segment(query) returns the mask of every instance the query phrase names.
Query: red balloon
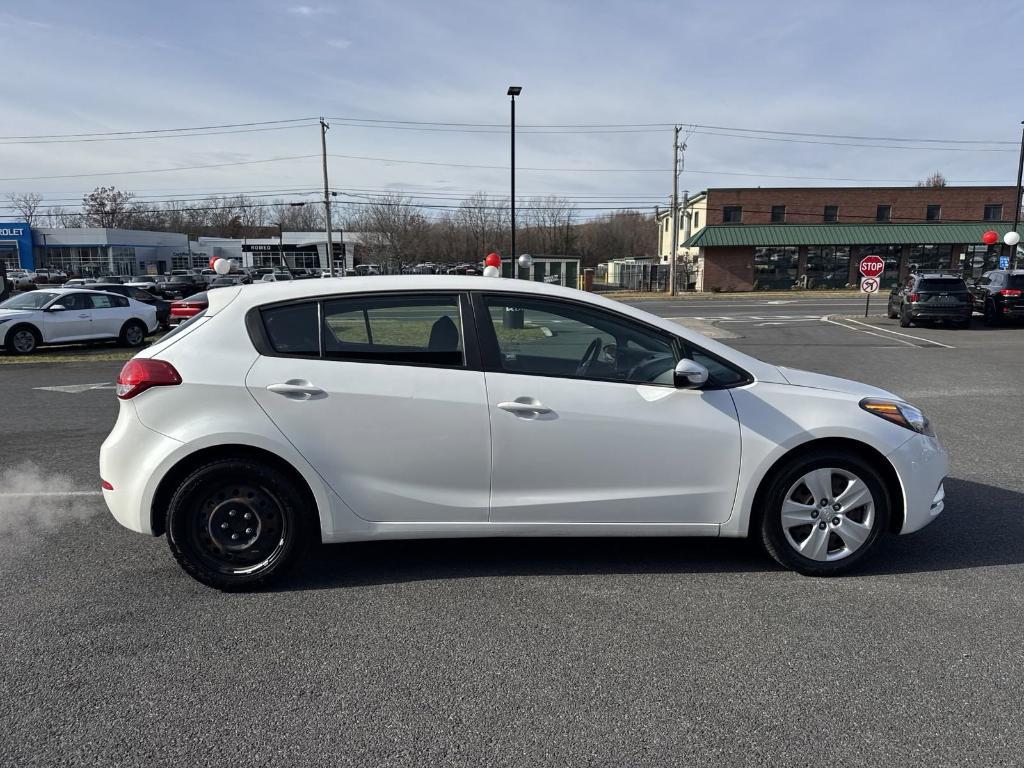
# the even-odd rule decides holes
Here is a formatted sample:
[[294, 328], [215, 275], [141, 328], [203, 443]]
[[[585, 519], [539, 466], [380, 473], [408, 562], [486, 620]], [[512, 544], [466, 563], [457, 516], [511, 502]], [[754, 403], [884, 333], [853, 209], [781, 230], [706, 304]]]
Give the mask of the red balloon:
[[501, 267], [501, 258], [499, 254], [495, 252], [491, 252], [493, 253], [488, 254], [485, 260], [485, 266], [493, 266], [499, 268]]
[[992, 230], [988, 230], [982, 235], [982, 239], [983, 243], [990, 245], [996, 243], [999, 239], [998, 233]]
[[209, 260], [209, 268], [213, 269], [214, 268], [214, 264], [217, 260], [217, 259], [221, 257], [216, 256], [212, 256]]

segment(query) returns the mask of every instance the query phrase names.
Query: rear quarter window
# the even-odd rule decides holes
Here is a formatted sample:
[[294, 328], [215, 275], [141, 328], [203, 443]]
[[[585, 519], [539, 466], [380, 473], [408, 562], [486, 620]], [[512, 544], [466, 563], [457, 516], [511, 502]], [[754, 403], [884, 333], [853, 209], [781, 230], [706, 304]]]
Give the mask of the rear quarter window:
[[319, 324], [318, 306], [316, 302], [279, 306], [261, 310], [261, 316], [268, 341], [275, 352], [285, 355], [296, 355], [314, 357], [320, 357]]
[[1009, 275], [1007, 281], [1007, 288], [1016, 289], [1024, 290], [1024, 274], [1017, 274], [1013, 275]]

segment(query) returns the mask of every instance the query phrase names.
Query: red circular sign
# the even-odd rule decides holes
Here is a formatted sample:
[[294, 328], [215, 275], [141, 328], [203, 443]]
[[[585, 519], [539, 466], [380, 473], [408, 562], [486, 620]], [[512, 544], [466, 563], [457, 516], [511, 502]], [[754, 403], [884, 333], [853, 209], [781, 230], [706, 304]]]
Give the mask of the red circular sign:
[[879, 277], [884, 271], [885, 267], [885, 263], [883, 259], [876, 255], [868, 255], [861, 260], [859, 267], [861, 274], [866, 277]]

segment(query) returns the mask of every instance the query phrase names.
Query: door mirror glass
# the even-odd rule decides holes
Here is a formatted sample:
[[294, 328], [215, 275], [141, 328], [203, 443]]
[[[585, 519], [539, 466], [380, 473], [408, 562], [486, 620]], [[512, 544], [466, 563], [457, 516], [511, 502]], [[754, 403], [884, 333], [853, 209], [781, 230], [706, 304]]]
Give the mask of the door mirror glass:
[[707, 383], [709, 376], [708, 369], [699, 363], [685, 357], [677, 363], [674, 370], [674, 382], [676, 387], [682, 389], [691, 389], [700, 387]]
[[65, 311], [66, 307], [61, 304], [52, 304], [48, 309], [48, 311], [55, 312]]

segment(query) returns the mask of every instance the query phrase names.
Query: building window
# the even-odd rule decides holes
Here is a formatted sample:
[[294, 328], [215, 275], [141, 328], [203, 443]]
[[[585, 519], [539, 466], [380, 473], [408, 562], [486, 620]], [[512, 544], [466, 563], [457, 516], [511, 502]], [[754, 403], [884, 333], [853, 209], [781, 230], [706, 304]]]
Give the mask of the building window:
[[876, 255], [882, 258], [885, 264], [885, 269], [882, 276], [880, 285], [884, 288], [890, 288], [898, 283], [899, 278], [902, 249], [901, 245], [891, 245], [877, 244], [875, 245], [866, 245], [855, 247], [851, 255], [851, 260], [855, 263], [859, 263], [866, 255]]
[[693, 228], [696, 229], [699, 227], [699, 222], [700, 214], [698, 210], [693, 213]]
[[941, 220], [941, 205], [926, 205], [926, 221], [937, 221]]
[[950, 268], [952, 252], [952, 245], [944, 244], [922, 244], [911, 247], [909, 262], [909, 272], [937, 272], [948, 271]]
[[824, 208], [823, 221], [827, 223], [833, 223], [838, 221], [839, 209], [838, 205], [826, 205]]
[[754, 261], [753, 290], [785, 290], [792, 289], [797, 282], [798, 258], [798, 246], [790, 247], [761, 247], [755, 248]]
[[878, 205], [876, 211], [876, 222], [887, 222], [891, 221], [891, 205]]
[[1003, 217], [1003, 208], [1002, 204], [989, 204], [984, 206], [984, 213], [983, 217], [985, 221], [1000, 221]]
[[773, 205], [771, 208], [771, 223], [784, 223], [786, 219], [786, 205]]
[[664, 229], [665, 232], [668, 232], [671, 218], [671, 216], [667, 216], [665, 220]]
[[732, 223], [742, 223], [742, 206], [725, 206], [723, 209], [723, 223], [729, 224]]
[[849, 284], [850, 256], [850, 248], [846, 246], [809, 246], [807, 253], [806, 274], [808, 281], [807, 287], [812, 289], [816, 288], [825, 289], [843, 288]]

